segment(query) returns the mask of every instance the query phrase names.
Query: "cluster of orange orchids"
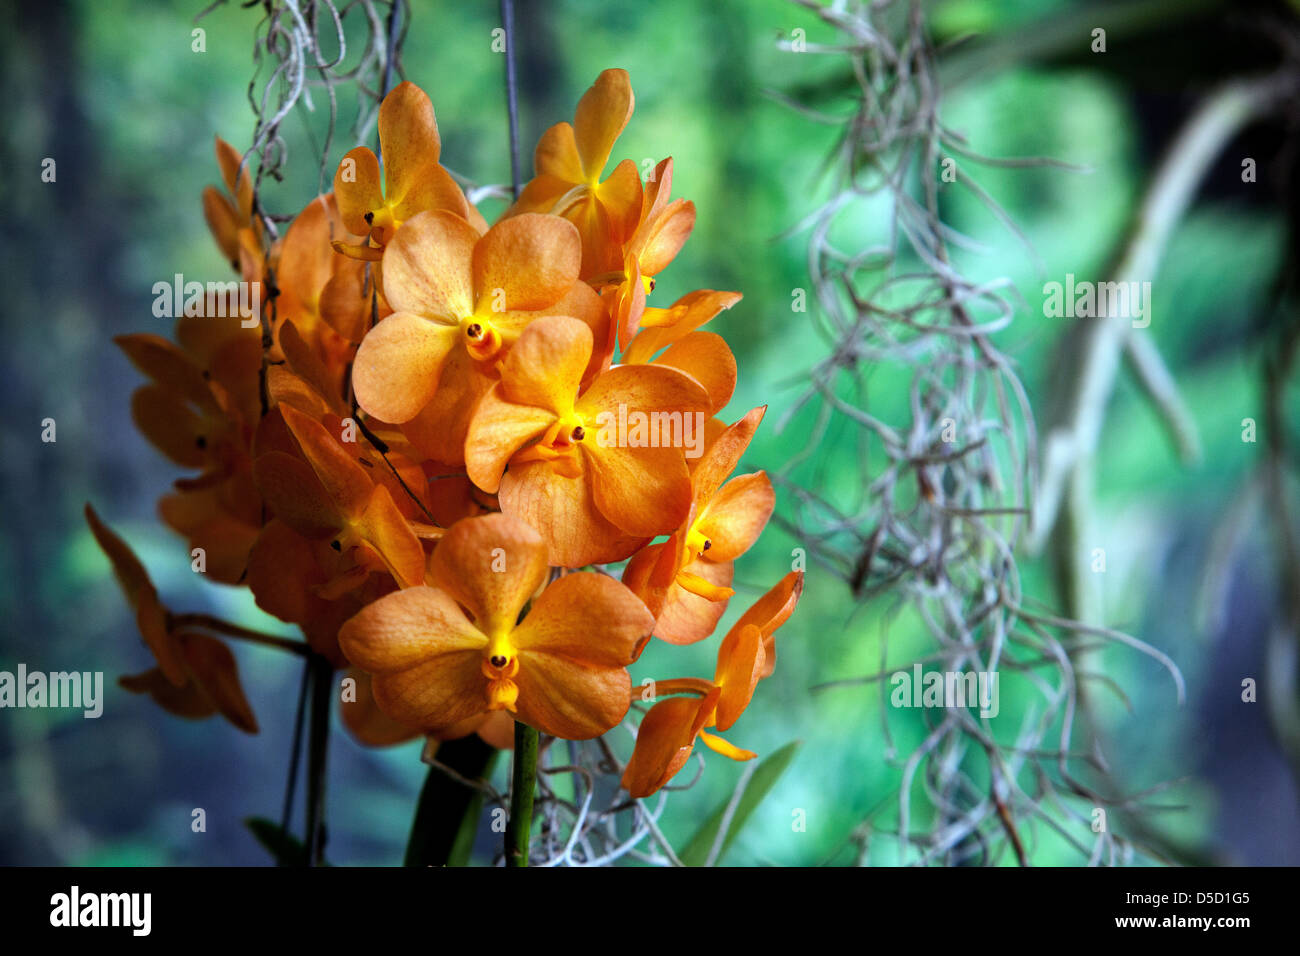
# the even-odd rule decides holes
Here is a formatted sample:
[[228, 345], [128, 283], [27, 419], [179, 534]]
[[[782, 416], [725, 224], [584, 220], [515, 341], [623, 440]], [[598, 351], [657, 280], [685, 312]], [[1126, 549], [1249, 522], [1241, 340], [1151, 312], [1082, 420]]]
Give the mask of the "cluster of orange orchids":
[[[633, 686], [628, 670], [652, 637], [681, 646], [711, 637], [729, 602], [735, 561], [751, 547], [772, 513], [774, 492], [764, 471], [732, 476], [765, 413], [760, 406], [730, 425], [717, 416], [734, 394], [738, 367], [724, 339], [701, 328], [741, 294], [700, 289], [665, 307], [648, 304], [658, 274], [675, 259], [695, 225], [694, 205], [671, 197], [673, 163], [665, 158], [643, 182], [636, 163], [624, 159], [605, 176], [612, 149], [634, 111], [627, 72], [604, 71], [579, 102], [573, 122], [550, 127], [535, 149], [535, 176], [491, 226], [440, 162], [440, 138], [430, 97], [408, 81], [387, 94], [378, 113], [380, 156], [360, 146], [342, 158], [330, 193], [316, 198], [272, 241], [237, 151], [218, 138], [217, 157], [227, 192], [205, 190], [203, 210], [222, 253], [260, 297], [258, 323], [208, 296], [178, 318], [175, 340], [139, 333], [116, 340], [147, 381], [132, 396], [133, 419], [168, 459], [190, 471], [159, 504], [164, 523], [188, 539], [196, 565], [217, 582], [248, 587], [261, 610], [300, 627], [310, 650], [344, 671], [342, 720], [358, 741], [379, 747], [424, 735], [441, 741], [476, 733], [497, 747], [510, 747], [515, 720], [560, 739], [583, 740], [603, 735], [648, 701], [621, 784], [635, 798], [657, 792], [684, 766], [697, 741], [735, 760], [754, 757], [715, 734], [734, 725], [775, 663], [775, 635], [800, 598], [802, 571], [791, 572], [747, 610], [721, 641], [713, 678], [680, 678]], [[120, 682], [183, 717], [223, 716], [250, 733], [258, 728], [227, 642], [242, 630], [168, 610], [133, 552], [87, 507], [90, 528], [113, 564], [157, 666]]]

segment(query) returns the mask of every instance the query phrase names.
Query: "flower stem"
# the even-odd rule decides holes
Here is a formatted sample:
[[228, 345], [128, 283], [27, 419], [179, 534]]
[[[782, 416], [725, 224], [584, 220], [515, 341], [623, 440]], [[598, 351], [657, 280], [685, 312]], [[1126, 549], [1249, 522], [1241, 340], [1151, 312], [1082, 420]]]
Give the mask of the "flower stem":
[[230, 637], [307, 656], [312, 654], [310, 647], [304, 642], [256, 631], [236, 625], [211, 615], [200, 613], [171, 614], [168, 619], [169, 626], [175, 628], [194, 627], [204, 629]]
[[505, 859], [507, 867], [526, 867], [528, 863], [535, 789], [538, 748], [538, 730], [516, 720], [514, 738], [514, 758], [509, 817], [505, 837]]
[[285, 834], [289, 833], [292, 819], [292, 811], [302, 748], [304, 717], [311, 673], [311, 664], [309, 660], [304, 663], [301, 677], [295, 716], [291, 757], [281, 817], [281, 829]]
[[331, 706], [333, 691], [333, 668], [327, 659], [314, 653], [308, 661], [311, 670], [307, 792], [306, 861], [308, 866], [323, 865], [326, 838], [325, 825], [325, 803], [326, 769]]
[[512, 189], [514, 199], [518, 199], [521, 186], [521, 175], [518, 145], [518, 125], [517, 82], [514, 45], [513, 0], [500, 0], [500, 13], [505, 42], [506, 87], [509, 130]]

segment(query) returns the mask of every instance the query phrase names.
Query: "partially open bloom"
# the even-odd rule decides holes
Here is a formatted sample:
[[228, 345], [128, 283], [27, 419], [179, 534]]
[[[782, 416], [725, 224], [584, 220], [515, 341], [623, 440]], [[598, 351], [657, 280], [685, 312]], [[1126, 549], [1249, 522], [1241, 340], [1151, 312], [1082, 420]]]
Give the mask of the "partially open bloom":
[[714, 318], [722, 311], [730, 308], [742, 299], [741, 293], [711, 290], [697, 290], [683, 296], [668, 308], [646, 307], [641, 316], [638, 332], [621, 356], [626, 363], [646, 363], [660, 350], [670, 347]]
[[745, 451], [765, 412], [765, 406], [751, 410], [743, 419], [721, 431], [692, 469], [692, 508], [687, 521], [664, 543], [647, 546], [635, 555], [626, 568], [622, 581], [643, 599], [656, 617], [656, 635], [670, 643], [687, 644], [709, 636], [727, 607], [735, 561], [756, 541], [774, 508], [774, 491], [765, 472], [760, 471], [726, 480]]
[[655, 277], [669, 265], [681, 249], [694, 226], [696, 215], [694, 204], [688, 200], [680, 199], [669, 202], [672, 178], [672, 161], [669, 157], [656, 166], [653, 179], [646, 185], [640, 222], [626, 245], [621, 271], [609, 275], [615, 282], [611, 294], [615, 302], [614, 317], [620, 347], [626, 348], [639, 326], [646, 303], [646, 297], [655, 287]]
[[582, 237], [582, 275], [584, 279], [622, 266], [622, 246], [637, 228], [642, 204], [642, 187], [636, 165], [631, 159], [620, 162], [607, 179], [601, 180], [614, 145], [629, 121], [635, 104], [628, 73], [618, 68], [603, 71], [578, 103], [573, 124], [562, 122], [548, 129], [539, 142], [535, 154], [535, 178], [527, 184], [510, 213], [543, 212], [565, 217], [576, 225]]
[[194, 630], [174, 627], [145, 569], [126, 543], [102, 522], [88, 504], [84, 513], [96, 541], [108, 557], [129, 604], [134, 608], [142, 637], [156, 659], [157, 666], [140, 674], [119, 678], [120, 685], [133, 693], [147, 693], [164, 709], [179, 716], [201, 719], [219, 713], [241, 730], [256, 734], [258, 726], [241, 686], [235, 657], [222, 641]]
[[357, 147], [344, 156], [333, 182], [342, 222], [350, 233], [367, 237], [368, 243], [354, 244], [339, 240], [335, 248], [351, 257], [376, 260], [401, 223], [419, 213], [436, 209], [448, 210], [464, 219], [470, 217], [470, 208], [460, 188], [440, 163], [441, 141], [431, 101], [425, 92], [411, 82], [402, 82], [387, 95], [381, 105], [378, 119], [380, 143], [383, 154], [382, 189], [379, 158], [367, 147]]
[[[371, 298], [366, 292], [367, 263], [336, 254], [330, 242], [345, 233], [334, 196], [329, 194], [315, 198], [300, 212], [283, 237], [279, 252], [276, 282], [279, 291], [274, 312], [273, 357], [283, 354], [297, 366], [308, 360], [319, 368], [328, 395], [343, 395], [346, 367], [371, 320]], [[291, 352], [298, 343], [289, 342], [285, 332], [291, 325], [302, 350], [296, 355]]]
[[375, 701], [390, 717], [435, 734], [503, 710], [544, 732], [572, 740], [599, 736], [620, 721], [629, 707], [630, 678], [626, 670], [648, 637], [653, 621], [643, 605], [624, 586], [604, 575], [581, 572], [559, 578], [541, 591], [547, 577], [546, 549], [537, 533], [524, 522], [500, 514], [464, 519], [451, 528], [432, 554], [429, 571], [430, 584], [396, 592], [371, 604], [344, 625], [339, 640], [350, 661], [372, 674]]
[[646, 797], [660, 789], [685, 765], [698, 738], [716, 752], [735, 760], [750, 760], [756, 755], [708, 732], [708, 728], [728, 731], [748, 706], [758, 682], [772, 673], [775, 661], [775, 631], [791, 616], [803, 589], [803, 571], [792, 571], [750, 608], [729, 631], [720, 646], [713, 680], [687, 678], [658, 682], [655, 687], [656, 696], [688, 694], [697, 696], [670, 696], [654, 705], [640, 724], [635, 749], [621, 782], [633, 797]]
[[247, 168], [241, 169], [241, 156], [229, 143], [219, 137], [215, 137], [215, 153], [228, 196], [211, 186], [204, 188], [202, 199], [204, 215], [222, 253], [235, 271], [245, 275], [260, 274], [261, 246], [262, 231], [260, 222], [254, 216], [254, 188]]
[[[164, 522], [189, 539], [192, 548], [201, 549], [207, 574], [224, 583], [237, 583], [260, 524], [260, 503], [252, 483], [250, 449], [253, 431], [243, 387], [248, 386], [246, 336], [238, 332], [238, 319], [206, 319], [194, 316], [178, 322], [178, 334], [203, 348], [197, 355], [158, 336], [146, 334], [120, 336], [115, 340], [135, 365], [153, 380], [137, 389], [132, 400], [132, 413], [137, 426], [163, 454], [178, 465], [197, 470], [199, 474], [175, 480], [175, 492], [163, 498], [159, 506]], [[196, 323], [211, 322], [201, 337]], [[256, 345], [251, 357], [257, 362]]]

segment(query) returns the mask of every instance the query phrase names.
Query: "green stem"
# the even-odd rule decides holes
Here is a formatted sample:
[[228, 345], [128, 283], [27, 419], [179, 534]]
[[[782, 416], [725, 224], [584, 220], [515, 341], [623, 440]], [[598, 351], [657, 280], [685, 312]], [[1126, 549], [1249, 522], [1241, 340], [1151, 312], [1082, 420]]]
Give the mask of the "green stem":
[[528, 863], [535, 789], [538, 748], [538, 734], [537, 730], [517, 720], [515, 724], [513, 779], [511, 791], [510, 810], [505, 837], [505, 851], [506, 865], [510, 867], [526, 867]]
[[505, 53], [507, 103], [513, 197], [518, 200], [522, 180], [519, 160], [518, 135], [517, 79], [516, 74], [514, 43], [513, 0], [500, 0], [500, 12], [506, 47]]
[[328, 660], [314, 653], [310, 659], [311, 675], [308, 757], [306, 849], [306, 861], [309, 866], [321, 866], [324, 860], [326, 767], [331, 705], [333, 694], [333, 669]]

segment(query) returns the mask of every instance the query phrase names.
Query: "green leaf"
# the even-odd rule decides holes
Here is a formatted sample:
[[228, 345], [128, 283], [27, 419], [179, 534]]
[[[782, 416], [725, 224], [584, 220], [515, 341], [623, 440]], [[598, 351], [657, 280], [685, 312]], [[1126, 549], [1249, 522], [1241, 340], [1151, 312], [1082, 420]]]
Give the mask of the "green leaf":
[[[458, 781], [438, 767], [430, 767], [419, 797], [404, 860], [404, 866], [462, 866], [467, 864], [483, 806], [482, 792]], [[498, 752], [475, 734], [440, 743], [437, 753], [437, 760], [467, 780], [486, 779], [490, 774]]]
[[[739, 796], [730, 823], [722, 840], [715, 864], [721, 862], [733, 841], [743, 828], [749, 817], [776, 783], [790, 763], [801, 745], [801, 741], [792, 741], [760, 762]], [[728, 808], [736, 798], [734, 794], [724, 801], [705, 822], [678, 857], [687, 866], [706, 866], [710, 854], [718, 839], [726, 818]]]
[[267, 819], [258, 817], [251, 817], [244, 820], [245, 824], [260, 844], [270, 852], [278, 866], [307, 866], [306, 848], [302, 841], [282, 829], [279, 824]]
[[451, 847], [447, 854], [446, 867], [465, 867], [469, 864], [484, 802], [484, 795], [480, 793], [470, 800], [459, 828], [456, 833]]

